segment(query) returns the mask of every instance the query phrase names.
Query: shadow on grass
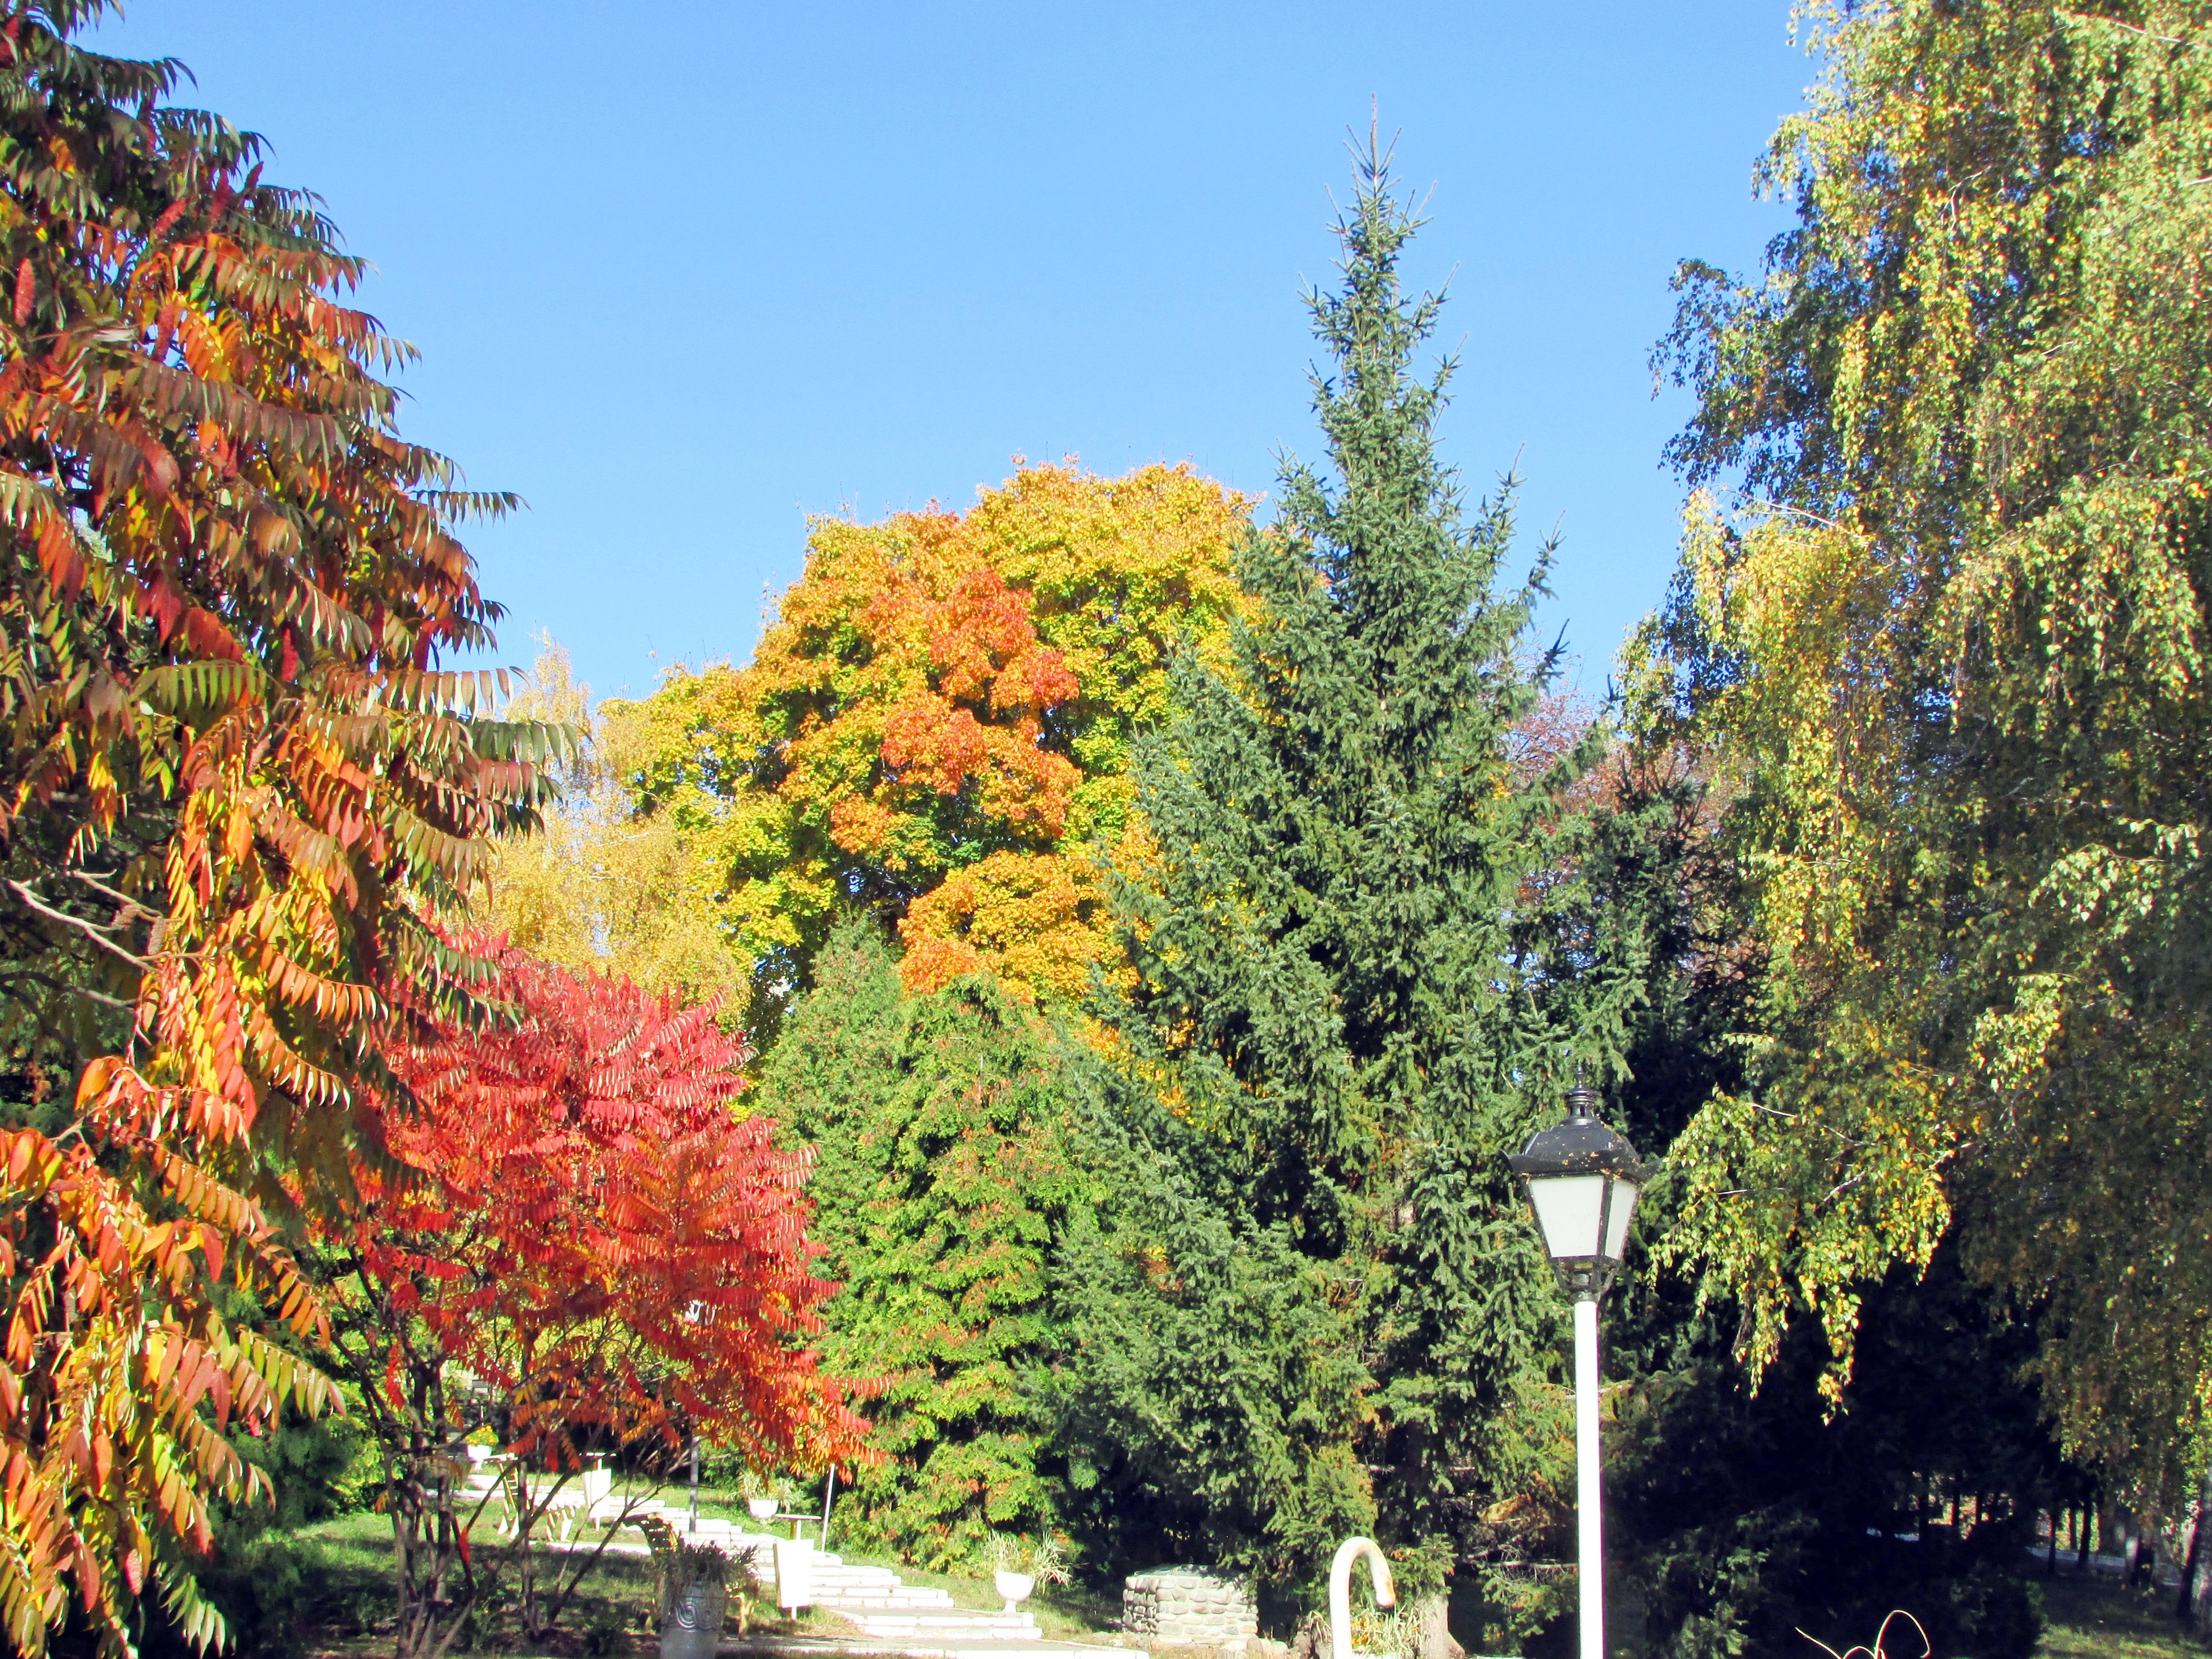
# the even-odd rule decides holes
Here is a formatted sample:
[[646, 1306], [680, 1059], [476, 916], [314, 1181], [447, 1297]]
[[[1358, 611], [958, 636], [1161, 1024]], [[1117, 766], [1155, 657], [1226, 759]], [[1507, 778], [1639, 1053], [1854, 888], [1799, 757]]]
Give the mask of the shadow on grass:
[[[391, 1526], [381, 1515], [356, 1514], [262, 1540], [264, 1559], [240, 1565], [248, 1595], [259, 1596], [235, 1632], [234, 1659], [365, 1659], [390, 1653], [392, 1611]], [[603, 1556], [584, 1577], [559, 1628], [538, 1642], [525, 1640], [516, 1616], [514, 1584], [503, 1583], [473, 1612], [449, 1653], [472, 1656], [556, 1656], [557, 1659], [632, 1659], [658, 1653], [649, 1564], [634, 1556]], [[849, 1634], [849, 1626], [822, 1614], [788, 1619], [757, 1592], [750, 1595], [745, 1610], [750, 1633], [768, 1637], [827, 1638]], [[282, 1576], [291, 1588], [281, 1600], [267, 1595], [266, 1587]], [[729, 1633], [738, 1634], [738, 1602], [733, 1594]], [[560, 1559], [540, 1559], [540, 1574]]]
[[2038, 1580], [2046, 1618], [2046, 1629], [2037, 1650], [2038, 1659], [2203, 1659], [2211, 1649], [2182, 1634], [2175, 1613], [2176, 1593], [2170, 1589], [2130, 1589], [2107, 1579], [2061, 1577]]

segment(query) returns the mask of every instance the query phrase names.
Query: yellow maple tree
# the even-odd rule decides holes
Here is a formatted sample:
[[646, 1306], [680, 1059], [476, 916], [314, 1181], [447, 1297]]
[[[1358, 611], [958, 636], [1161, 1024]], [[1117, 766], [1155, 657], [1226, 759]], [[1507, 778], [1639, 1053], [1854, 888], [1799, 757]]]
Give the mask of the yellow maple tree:
[[732, 950], [751, 968], [755, 1026], [769, 1025], [840, 912], [859, 905], [897, 925], [907, 948], [902, 969], [910, 989], [933, 990], [968, 972], [992, 972], [1023, 1000], [1079, 993], [1105, 952], [1104, 861], [1135, 832], [1127, 768], [1132, 740], [1169, 712], [1168, 663], [1177, 648], [1218, 652], [1242, 600], [1231, 555], [1249, 528], [1250, 502], [1185, 466], [1148, 465], [1113, 479], [1069, 465], [1024, 467], [963, 514], [930, 507], [868, 525], [833, 518], [814, 521], [804, 574], [784, 596], [750, 664], [677, 671], [651, 699], [603, 711], [626, 734], [618, 780], [635, 823], [665, 825], [689, 848], [693, 888], [706, 894]]

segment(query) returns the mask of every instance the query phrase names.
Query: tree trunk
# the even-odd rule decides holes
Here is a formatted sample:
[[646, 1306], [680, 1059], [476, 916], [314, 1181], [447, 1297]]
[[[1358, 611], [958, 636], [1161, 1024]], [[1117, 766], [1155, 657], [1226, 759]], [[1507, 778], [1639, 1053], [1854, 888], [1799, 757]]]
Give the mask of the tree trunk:
[[2203, 1541], [2203, 1516], [2200, 1510], [2192, 1519], [2190, 1529], [2190, 1542], [2180, 1569], [2177, 1616], [2186, 1622], [2191, 1611], [2193, 1582], [2198, 1569]]
[[1448, 1620], [1449, 1593], [1440, 1591], [1420, 1597], [1410, 1610], [1414, 1628], [1413, 1659], [1464, 1659], [1465, 1650], [1449, 1633]]
[[2208, 1468], [2200, 1481], [2196, 1523], [2179, 1590], [2179, 1612], [2186, 1627], [2201, 1638], [2212, 1634], [2212, 1552], [2204, 1548], [2204, 1534], [2208, 1520], [2212, 1520], [2212, 1466]]

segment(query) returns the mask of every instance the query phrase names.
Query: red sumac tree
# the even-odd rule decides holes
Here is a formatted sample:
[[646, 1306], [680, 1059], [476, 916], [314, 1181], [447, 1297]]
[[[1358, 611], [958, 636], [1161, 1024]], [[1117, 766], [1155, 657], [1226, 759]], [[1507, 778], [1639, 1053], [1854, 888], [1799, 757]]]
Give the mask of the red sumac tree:
[[686, 1007], [616, 977], [571, 973], [487, 940], [469, 945], [496, 965], [490, 1000], [507, 1004], [512, 1020], [476, 1030], [433, 1023], [428, 1036], [386, 1054], [413, 1104], [389, 1115], [390, 1164], [357, 1171], [358, 1203], [325, 1237], [340, 1285], [331, 1308], [336, 1340], [386, 1454], [386, 1504], [394, 1521], [402, 1655], [435, 1653], [479, 1598], [490, 1560], [471, 1547], [471, 1515], [458, 1498], [465, 1385], [515, 1461], [510, 1499], [519, 1520], [500, 1559], [520, 1571], [525, 1624], [539, 1629], [557, 1617], [570, 1585], [541, 1596], [529, 1581], [528, 1531], [588, 1449], [623, 1453], [634, 1462], [673, 1462], [695, 1432], [774, 1464], [830, 1462], [857, 1455], [866, 1428], [805, 1345], [833, 1285], [811, 1273], [805, 1184], [811, 1153], [775, 1146], [771, 1122], [736, 1110], [744, 1048], [717, 1027], [712, 1003]]

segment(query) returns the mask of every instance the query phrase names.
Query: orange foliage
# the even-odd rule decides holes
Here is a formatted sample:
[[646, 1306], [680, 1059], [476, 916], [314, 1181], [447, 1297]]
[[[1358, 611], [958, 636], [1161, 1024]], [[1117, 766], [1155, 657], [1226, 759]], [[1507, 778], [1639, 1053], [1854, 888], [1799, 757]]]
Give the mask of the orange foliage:
[[765, 1018], [778, 988], [799, 982], [840, 908], [858, 900], [901, 924], [909, 986], [930, 989], [963, 972], [992, 971], [1021, 998], [1079, 993], [1104, 949], [1100, 866], [1131, 827], [1128, 746], [1135, 731], [1167, 714], [1166, 659], [1182, 641], [1215, 652], [1240, 598], [1229, 563], [1246, 526], [1246, 501], [1181, 467], [1149, 466], [1115, 480], [1066, 467], [1029, 467], [963, 515], [932, 508], [871, 525], [817, 520], [805, 566], [747, 667], [678, 672], [649, 703], [615, 716], [643, 718], [647, 758], [628, 781], [637, 806], [692, 826], [733, 944], [758, 964]]
[[191, 1582], [214, 1493], [244, 1498], [256, 1485], [217, 1430], [264, 1427], [285, 1398], [318, 1409], [331, 1394], [319, 1377], [221, 1316], [216, 1280], [232, 1270], [304, 1334], [319, 1315], [240, 1185], [257, 1159], [249, 1133], [306, 1170], [342, 1168], [363, 1041], [399, 1000], [464, 995], [454, 963], [409, 902], [448, 904], [481, 875], [488, 831], [527, 821], [546, 738], [469, 717], [483, 682], [438, 671], [448, 653], [483, 647], [492, 617], [453, 522], [500, 501], [459, 494], [451, 463], [398, 438], [386, 371], [406, 350], [339, 298], [362, 273], [307, 198], [261, 183], [256, 143], [214, 118], [162, 105], [179, 68], [102, 58], [62, 38], [102, 9], [87, 0], [0, 3], [0, 262], [13, 295], [0, 326], [0, 843], [9, 944], [30, 966], [9, 978], [10, 997], [54, 986], [52, 1008], [123, 1007], [129, 1044], [83, 1071], [70, 1135], [9, 1131], [0, 1167], [0, 1304], [9, 1322], [0, 1391], [0, 1615], [16, 1652], [37, 1654], [74, 1593], [104, 1648], [125, 1650], [131, 1602], [152, 1583], [191, 1640], [219, 1640], [222, 1623]]
[[586, 1431], [678, 1449], [691, 1428], [742, 1448], [756, 1462], [830, 1462], [854, 1454], [866, 1429], [797, 1340], [822, 1328], [815, 1308], [836, 1287], [811, 1274], [804, 1189], [811, 1150], [777, 1150], [772, 1121], [734, 1111], [746, 1051], [718, 1028], [711, 1003], [686, 1009], [621, 980], [570, 973], [502, 950], [496, 989], [520, 1014], [514, 1027], [446, 1028], [389, 1056], [416, 1104], [388, 1128], [390, 1154], [421, 1181], [361, 1168], [351, 1230], [363, 1269], [404, 1310], [418, 1313], [442, 1349], [505, 1396], [510, 1451], [569, 1465]]
[[[465, 1618], [477, 1567], [435, 1470], [463, 1405], [441, 1395], [453, 1363], [471, 1373], [510, 1452], [540, 1470], [574, 1470], [585, 1449], [626, 1448], [634, 1462], [671, 1463], [695, 1433], [741, 1448], [757, 1465], [840, 1462], [860, 1454], [867, 1428], [802, 1344], [822, 1326], [816, 1308], [836, 1287], [811, 1274], [804, 1185], [811, 1152], [776, 1149], [772, 1122], [734, 1112], [745, 1050], [717, 1027], [712, 1003], [686, 1008], [615, 978], [575, 974], [471, 940], [499, 969], [494, 992], [515, 1011], [516, 1023], [483, 1028], [450, 1024], [388, 1055], [417, 1104], [390, 1121], [392, 1170], [360, 1166], [357, 1203], [323, 1224], [349, 1276], [337, 1311], [337, 1345], [365, 1392], [367, 1413], [388, 1455], [387, 1504], [399, 1529], [402, 1649], [422, 1648], [431, 1626]], [[465, 1581], [454, 1602], [434, 1607], [429, 1587], [449, 1571]]]

